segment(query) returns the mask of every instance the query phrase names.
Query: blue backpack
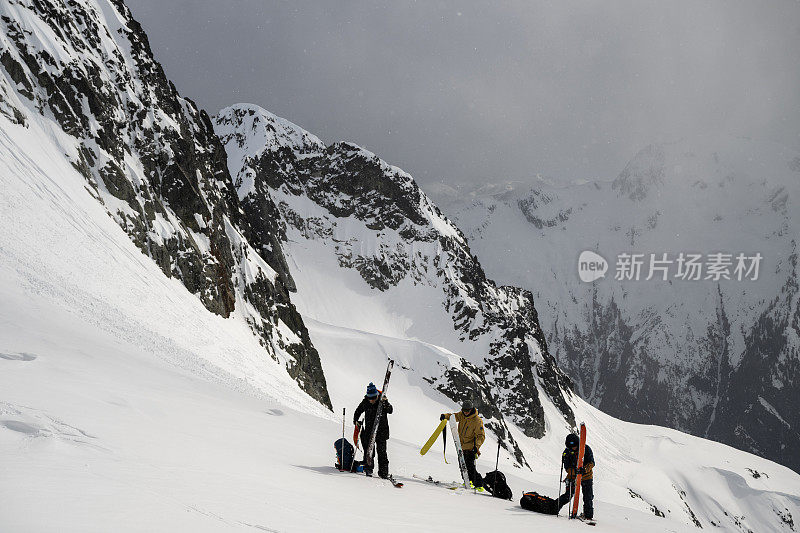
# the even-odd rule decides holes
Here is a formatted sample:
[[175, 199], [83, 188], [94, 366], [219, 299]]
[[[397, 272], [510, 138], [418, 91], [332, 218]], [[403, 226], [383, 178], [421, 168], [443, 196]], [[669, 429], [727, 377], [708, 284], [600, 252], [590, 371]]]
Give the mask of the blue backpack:
[[334, 442], [334, 447], [337, 457], [337, 462], [335, 466], [337, 469], [342, 470], [356, 472], [363, 472], [363, 466], [361, 461], [354, 461], [355, 450], [352, 444], [351, 444], [345, 439], [340, 438]]

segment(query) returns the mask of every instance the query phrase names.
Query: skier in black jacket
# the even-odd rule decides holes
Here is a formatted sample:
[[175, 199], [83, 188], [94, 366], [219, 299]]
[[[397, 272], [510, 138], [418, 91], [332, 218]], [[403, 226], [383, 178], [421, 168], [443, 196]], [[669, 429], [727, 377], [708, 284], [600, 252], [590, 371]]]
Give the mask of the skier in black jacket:
[[580, 440], [578, 436], [571, 433], [565, 439], [565, 449], [562, 455], [562, 462], [566, 475], [566, 491], [558, 499], [559, 509], [571, 501], [575, 491], [577, 473], [581, 473], [581, 493], [583, 501], [583, 516], [587, 519], [593, 519], [593, 470], [595, 463], [592, 450], [588, 444], [584, 445], [583, 467], [579, 470], [577, 466]]
[[[389, 477], [389, 462], [387, 452], [387, 442], [389, 438], [389, 428], [387, 415], [393, 413], [393, 408], [385, 396], [381, 395], [373, 383], [369, 383], [365, 397], [356, 409], [354, 415], [354, 426], [363, 412], [365, 416], [364, 427], [360, 434], [361, 441], [365, 455], [367, 450], [372, 433], [379, 403], [378, 403], [379, 394], [383, 405], [382, 413], [378, 425], [375, 443], [378, 457], [378, 476], [385, 479]], [[364, 469], [366, 475], [372, 476], [373, 467], [368, 465], [365, 456]], [[374, 465], [374, 449], [371, 463]]]

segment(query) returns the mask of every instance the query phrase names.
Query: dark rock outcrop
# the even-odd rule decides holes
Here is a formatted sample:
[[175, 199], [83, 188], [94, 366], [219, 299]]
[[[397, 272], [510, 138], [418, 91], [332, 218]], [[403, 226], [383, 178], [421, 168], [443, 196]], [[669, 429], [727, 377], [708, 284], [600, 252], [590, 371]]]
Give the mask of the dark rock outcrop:
[[[246, 318], [260, 338], [266, 353], [277, 360], [276, 349], [289, 354], [288, 371], [309, 394], [330, 408], [330, 402], [318, 355], [288, 295], [293, 285], [279, 247], [280, 231], [272, 205], [241, 205], [227, 167], [227, 156], [213, 130], [209, 116], [188, 99], [179, 95], [150, 50], [147, 36], [121, 0], [107, 0], [95, 3], [24, 0], [9, 3], [16, 17], [2, 15], [0, 29], [10, 47], [0, 46], [0, 65], [15, 86], [0, 82], [0, 112], [22, 125], [33, 116], [49, 118], [70, 137], [63, 148], [115, 221], [124, 229], [139, 249], [157, 263], [166, 276], [179, 279], [211, 312], [229, 318], [239, 297], [258, 312]], [[249, 277], [242, 273], [244, 261], [264, 262], [270, 266]], [[282, 320], [301, 341], [289, 342], [278, 333], [277, 322]]]

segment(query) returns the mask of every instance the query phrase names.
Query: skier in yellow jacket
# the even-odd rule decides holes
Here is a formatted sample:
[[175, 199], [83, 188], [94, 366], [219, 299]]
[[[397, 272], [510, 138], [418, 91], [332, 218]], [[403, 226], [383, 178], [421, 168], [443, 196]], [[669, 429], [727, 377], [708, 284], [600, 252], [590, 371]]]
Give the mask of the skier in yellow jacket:
[[[483, 483], [481, 475], [476, 471], [475, 462], [480, 453], [480, 448], [485, 440], [485, 433], [483, 421], [477, 412], [470, 400], [465, 400], [462, 405], [462, 411], [453, 413], [458, 424], [458, 433], [470, 481], [475, 488], [482, 488]], [[440, 416], [440, 420], [450, 419], [451, 413], [445, 413]]]

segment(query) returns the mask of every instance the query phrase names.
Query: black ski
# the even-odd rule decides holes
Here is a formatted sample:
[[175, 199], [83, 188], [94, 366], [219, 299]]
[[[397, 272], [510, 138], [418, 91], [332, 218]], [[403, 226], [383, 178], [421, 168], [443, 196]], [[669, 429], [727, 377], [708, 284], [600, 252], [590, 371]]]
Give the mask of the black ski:
[[463, 482], [456, 482], [458, 481], [449, 482], [441, 481], [434, 479], [430, 476], [426, 478], [413, 473], [413, 478], [420, 480], [433, 485], [439, 487], [453, 491], [478, 494], [483, 495], [488, 497], [492, 497], [492, 494], [487, 490], [477, 491], [473, 489], [465, 489]]
[[373, 455], [378, 428], [383, 409], [383, 402], [391, 375], [391, 371], [393, 366], [393, 360], [389, 359], [383, 385], [378, 401], [378, 405], [372, 431], [367, 449], [365, 451], [365, 463], [370, 467], [374, 467]]
[[453, 490], [454, 489], [462, 488], [464, 483], [454, 482], [445, 482], [433, 479], [430, 475], [426, 478], [413, 474], [413, 478], [421, 480], [434, 485]]

